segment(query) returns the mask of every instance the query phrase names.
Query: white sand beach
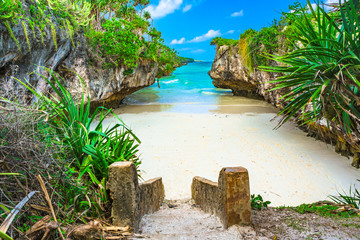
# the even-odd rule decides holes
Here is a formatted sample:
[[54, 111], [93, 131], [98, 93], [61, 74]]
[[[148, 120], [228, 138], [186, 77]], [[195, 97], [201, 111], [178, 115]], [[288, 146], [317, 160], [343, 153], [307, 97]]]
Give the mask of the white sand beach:
[[[247, 100], [245, 104], [229, 104], [213, 106], [199, 105], [169, 105], [155, 105], [127, 106], [117, 109], [117, 113], [142, 141], [140, 149], [142, 162], [140, 167], [142, 176], [145, 180], [155, 177], [162, 176], [167, 199], [189, 199], [191, 195], [190, 188], [193, 176], [201, 176], [217, 182], [219, 172], [223, 167], [242, 166], [248, 169], [250, 177], [250, 189], [253, 194], [261, 194], [265, 199], [272, 202], [271, 206], [287, 205], [292, 206], [304, 203], [310, 203], [326, 199], [330, 195], [343, 190], [348, 191], [351, 185], [357, 183], [356, 179], [360, 178], [360, 171], [351, 166], [351, 160], [336, 153], [332, 146], [308, 137], [292, 123], [288, 123], [279, 129], [274, 130], [278, 120], [272, 121], [276, 114], [276, 109], [264, 102], [256, 100]], [[107, 119], [105, 124], [111, 124], [115, 119]]]

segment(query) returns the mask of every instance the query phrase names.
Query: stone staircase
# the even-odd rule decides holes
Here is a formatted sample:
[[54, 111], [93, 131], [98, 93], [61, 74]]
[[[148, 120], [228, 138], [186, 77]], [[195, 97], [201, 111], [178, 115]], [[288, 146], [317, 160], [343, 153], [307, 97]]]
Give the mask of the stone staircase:
[[213, 182], [200, 177], [194, 177], [191, 189], [193, 200], [183, 201], [175, 201], [169, 202], [164, 200], [165, 195], [163, 183], [161, 178], [152, 179], [140, 184], [138, 182], [137, 170], [132, 162], [119, 162], [109, 166], [109, 179], [107, 186], [110, 191], [110, 196], [112, 200], [112, 220], [114, 225], [122, 227], [129, 226], [143, 238], [150, 239], [224, 239], [228, 240], [237, 239], [255, 239], [256, 232], [250, 227], [251, 221], [251, 216], [250, 195], [248, 171], [243, 167], [223, 168], [220, 172], [218, 182]]
[[140, 233], [143, 239], [162, 240], [224, 240], [258, 239], [255, 232], [251, 226], [245, 226], [235, 225], [228, 228], [224, 229], [219, 217], [213, 215], [207, 214], [198, 207], [197, 207], [190, 201], [173, 201], [162, 205], [160, 210], [152, 214], [146, 215], [141, 219], [140, 228]]

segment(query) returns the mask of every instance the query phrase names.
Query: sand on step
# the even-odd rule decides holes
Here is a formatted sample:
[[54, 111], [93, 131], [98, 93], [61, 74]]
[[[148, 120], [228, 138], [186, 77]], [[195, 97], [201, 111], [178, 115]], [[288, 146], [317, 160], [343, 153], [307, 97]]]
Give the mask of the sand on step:
[[144, 216], [141, 221], [141, 234], [145, 239], [160, 240], [192, 240], [196, 239], [217, 240], [222, 239], [231, 240], [254, 239], [256, 234], [252, 227], [246, 227], [234, 226], [224, 230], [218, 218], [205, 213], [190, 203], [184, 202], [171, 202], [170, 204], [164, 203], [160, 211], [153, 214]]

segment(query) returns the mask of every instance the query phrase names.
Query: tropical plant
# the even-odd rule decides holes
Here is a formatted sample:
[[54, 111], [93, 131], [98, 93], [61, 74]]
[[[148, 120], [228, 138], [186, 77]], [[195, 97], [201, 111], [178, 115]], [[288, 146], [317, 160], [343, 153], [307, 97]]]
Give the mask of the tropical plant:
[[134, 32], [136, 26], [131, 22], [125, 20], [117, 19], [112, 19], [110, 20], [106, 20], [102, 25], [105, 31], [95, 31], [89, 32], [88, 36], [92, 46], [95, 48], [100, 48], [103, 56], [108, 58], [113, 63], [114, 67], [120, 65], [118, 64], [123, 64], [130, 68], [135, 68], [139, 57], [139, 51], [142, 46], [142, 40], [139, 35]]
[[[76, 160], [68, 166], [71, 171], [78, 174], [78, 179], [89, 180], [101, 189], [103, 201], [107, 201], [105, 185], [108, 175], [107, 167], [116, 161], [133, 161], [137, 167], [141, 162], [136, 154], [140, 141], [125, 125], [116, 115], [112, 114], [111, 109], [107, 109], [103, 107], [97, 107], [91, 115], [90, 100], [88, 95], [85, 101], [84, 93], [76, 102], [73, 98], [71, 94], [62, 84], [63, 79], [57, 74], [48, 70], [50, 73], [54, 82], [42, 76], [46, 80], [57, 97], [51, 95], [48, 97], [43, 94], [37, 93], [35, 89], [26, 83], [20, 82], [34, 94], [43, 105], [43, 110], [48, 112], [50, 126], [55, 129], [57, 135], [62, 144], [64, 144], [70, 148]], [[102, 123], [108, 116], [112, 116], [119, 121], [115, 125], [104, 128]], [[99, 116], [98, 120], [94, 119]]]
[[326, 12], [318, 2], [315, 10], [308, 0], [309, 13], [302, 7], [302, 14], [304, 21], [297, 21], [293, 23], [299, 33], [298, 37], [291, 39], [294, 46], [298, 46], [294, 51], [281, 56], [270, 55], [269, 58], [281, 64], [280, 66], [263, 66], [259, 68], [265, 71], [280, 73], [280, 77], [273, 81], [277, 86], [271, 90], [288, 89], [288, 93], [282, 97], [288, 103], [280, 113], [285, 115], [279, 125], [287, 121], [294, 115], [299, 114], [301, 120], [305, 123], [314, 122], [325, 119], [328, 125], [346, 134], [348, 142], [359, 149], [355, 136], [359, 136], [360, 112], [360, 94], [359, 90], [360, 84], [360, 36], [359, 32], [360, 26], [359, 0], [349, 0], [342, 4], [340, 0], [340, 16]]
[[2, 231], [0, 231], [0, 238], [6, 240], [13, 240], [13, 238], [12, 238]]
[[264, 201], [262, 196], [259, 193], [256, 197], [255, 194], [252, 194], [251, 197], [251, 208], [254, 209], [261, 210], [263, 208], [267, 208], [268, 205], [272, 203], [269, 201]]
[[[338, 203], [351, 205], [357, 209], [360, 209], [360, 191], [354, 185], [353, 189], [351, 186], [350, 188], [348, 193], [347, 194], [344, 190], [343, 193], [338, 193], [339, 195], [337, 196], [331, 195], [329, 198], [335, 202]], [[360, 183], [360, 180], [358, 180], [359, 181]]]

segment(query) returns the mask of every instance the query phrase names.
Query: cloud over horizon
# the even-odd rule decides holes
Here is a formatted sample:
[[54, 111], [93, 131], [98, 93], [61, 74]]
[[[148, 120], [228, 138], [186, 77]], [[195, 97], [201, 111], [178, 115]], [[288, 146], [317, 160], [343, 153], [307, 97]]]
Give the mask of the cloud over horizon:
[[145, 8], [146, 11], [148, 11], [153, 19], [156, 19], [164, 17], [169, 14], [173, 13], [175, 10], [179, 9], [183, 2], [183, 0], [159, 0], [161, 1], [157, 4], [159, 5], [152, 5], [152, 4]]
[[187, 42], [190, 42], [188, 43], [197, 42], [202, 42], [208, 40], [212, 38], [217, 37], [222, 35], [220, 31], [221, 30], [215, 30], [217, 31], [210, 29], [207, 33], [200, 36], [198, 36]]
[[231, 14], [231, 17], [236, 17], [243, 16], [244, 15], [243, 10], [238, 11], [240, 12], [235, 12]]
[[229, 30], [229, 31], [224, 34], [232, 34], [236, 31], [232, 30]]

